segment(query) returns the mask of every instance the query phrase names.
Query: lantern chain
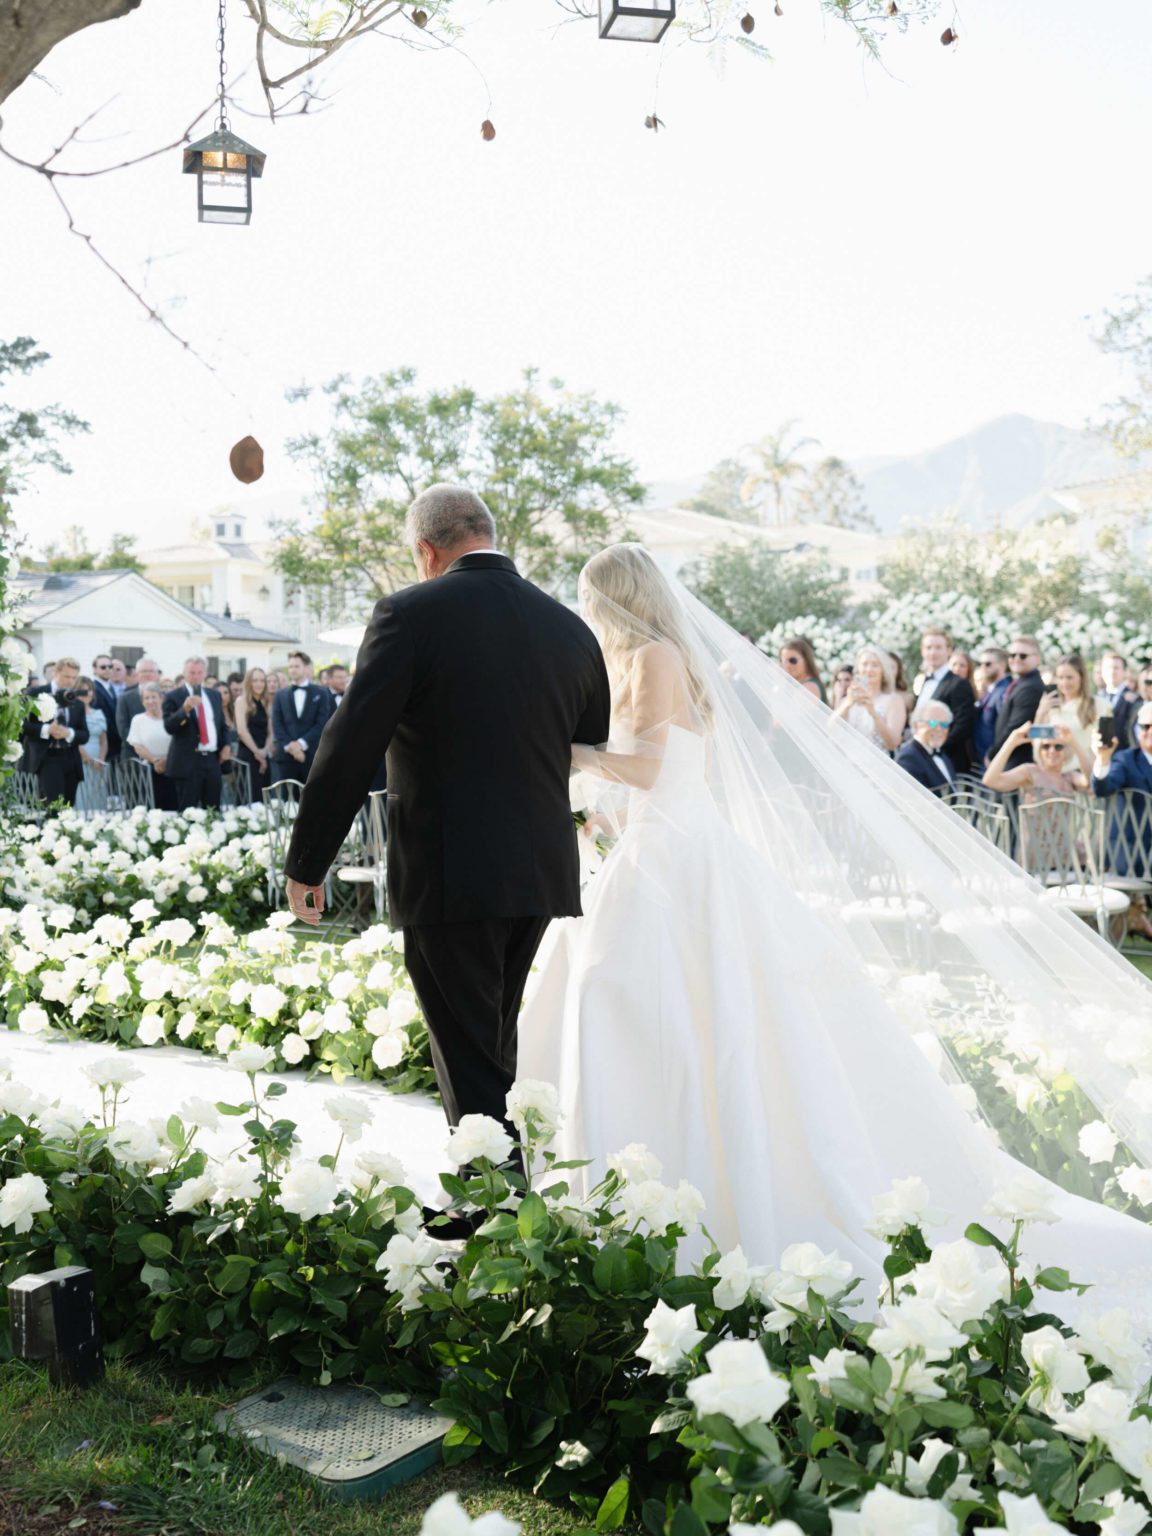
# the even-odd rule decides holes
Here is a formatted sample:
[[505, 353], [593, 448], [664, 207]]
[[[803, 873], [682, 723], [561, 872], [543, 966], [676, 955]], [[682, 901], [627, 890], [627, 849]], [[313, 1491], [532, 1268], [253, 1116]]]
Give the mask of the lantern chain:
[[226, 69], [225, 46], [226, 12], [226, 0], [219, 0], [218, 9], [218, 31], [217, 48], [219, 64], [219, 104], [218, 127], [222, 132], [230, 129], [226, 101]]

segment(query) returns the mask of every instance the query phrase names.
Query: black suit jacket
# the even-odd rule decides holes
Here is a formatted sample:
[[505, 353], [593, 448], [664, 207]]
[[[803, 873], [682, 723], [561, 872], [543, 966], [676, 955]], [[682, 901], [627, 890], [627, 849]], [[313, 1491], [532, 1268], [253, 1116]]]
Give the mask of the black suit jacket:
[[1136, 717], [1143, 701], [1135, 691], [1126, 688], [1114, 705], [1113, 712], [1115, 736], [1120, 748], [1125, 749], [1139, 745], [1135, 737]]
[[334, 709], [331, 692], [322, 685], [310, 681], [303, 685], [307, 691], [303, 712], [298, 715], [295, 709], [294, 684], [282, 685], [272, 700], [272, 732], [275, 743], [273, 761], [296, 763], [285, 749], [290, 742], [305, 740], [309, 758], [314, 756], [325, 726]]
[[[62, 771], [77, 780], [83, 777], [83, 768], [79, 748], [90, 739], [84, 704], [75, 700], [71, 704], [58, 706], [57, 718], [74, 732], [72, 743], [56, 743], [42, 737], [43, 722], [37, 713], [25, 718], [22, 730], [25, 771], [38, 775], [50, 758], [60, 764]], [[39, 685], [26, 691], [29, 697], [51, 695], [55, 692], [50, 685]]]
[[[166, 762], [165, 777], [172, 780], [187, 778], [192, 774], [194, 756], [199, 747], [199, 734], [195, 711], [185, 712], [183, 706], [191, 691], [183, 682], [165, 696], [162, 707], [163, 723], [171, 738], [171, 744]], [[228, 745], [221, 697], [215, 688], [201, 689], [201, 693], [213, 715], [216, 729], [216, 757]]]
[[136, 715], [145, 712], [139, 686], [134, 686], [125, 690], [117, 701], [115, 716], [116, 729], [121, 742], [126, 744], [132, 720]]
[[519, 575], [509, 558], [479, 553], [456, 563], [442, 576], [388, 596], [377, 604], [360, 650], [353, 680], [327, 727], [304, 793], [285, 867], [289, 877], [313, 886], [322, 882], [387, 750], [390, 917], [394, 924], [413, 925], [580, 913], [577, 837], [568, 799], [572, 743], [602, 744], [608, 737], [611, 692], [599, 645], [582, 620]]
[[121, 751], [122, 735], [118, 727], [118, 705], [120, 701], [112, 689], [99, 679], [93, 679], [94, 705], [104, 713], [107, 724], [107, 757], [109, 761], [119, 756]]
[[[919, 741], [913, 739], [900, 747], [895, 756], [896, 763], [927, 788], [934, 791], [938, 791], [949, 786], [950, 782], [946, 773], [937, 760]], [[954, 775], [957, 770], [953, 767]]]
[[950, 707], [953, 717], [943, 749], [958, 772], [969, 771], [974, 762], [973, 736], [976, 719], [975, 694], [970, 682], [954, 673], [950, 672], [937, 683], [932, 695], [932, 699]]
[[[1013, 731], [1021, 725], [1034, 721], [1042, 698], [1046, 690], [1039, 669], [1034, 669], [1030, 674], [1016, 680], [1005, 695], [999, 711], [991, 756], [995, 756]], [[1010, 768], [1032, 763], [1034, 759], [1031, 745], [1024, 743], [1012, 752], [1006, 765]]]

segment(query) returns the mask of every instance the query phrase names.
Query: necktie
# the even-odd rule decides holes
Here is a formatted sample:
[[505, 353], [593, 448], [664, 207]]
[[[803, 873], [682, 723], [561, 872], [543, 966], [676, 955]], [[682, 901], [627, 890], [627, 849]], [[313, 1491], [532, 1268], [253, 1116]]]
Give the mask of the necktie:
[[206, 747], [209, 741], [204, 702], [202, 695], [196, 695], [196, 710], [200, 745]]

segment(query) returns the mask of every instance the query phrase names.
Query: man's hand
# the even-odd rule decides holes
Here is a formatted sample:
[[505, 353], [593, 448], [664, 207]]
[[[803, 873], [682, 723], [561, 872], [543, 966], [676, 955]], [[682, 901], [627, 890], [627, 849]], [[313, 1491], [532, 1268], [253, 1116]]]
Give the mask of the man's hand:
[[1105, 763], [1110, 762], [1118, 746], [1118, 741], [1114, 738], [1105, 744], [1098, 731], [1093, 735], [1093, 747], [1096, 757]]
[[231, 746], [225, 745], [221, 750], [219, 756], [219, 760], [221, 764], [229, 762], [232, 757], [232, 751]]
[[190, 694], [183, 703], [182, 709], [184, 713], [189, 714], [197, 709], [197, 696]]
[[[295, 917], [300, 921], [312, 926], [318, 926], [324, 907], [324, 885], [310, 886], [289, 878], [286, 882], [286, 894], [289, 907]], [[312, 906], [307, 905], [308, 895], [312, 896]]]
[[65, 739], [68, 733], [68, 728], [58, 722], [53, 722], [49, 727], [48, 733], [50, 738], [54, 740], [58, 740]]

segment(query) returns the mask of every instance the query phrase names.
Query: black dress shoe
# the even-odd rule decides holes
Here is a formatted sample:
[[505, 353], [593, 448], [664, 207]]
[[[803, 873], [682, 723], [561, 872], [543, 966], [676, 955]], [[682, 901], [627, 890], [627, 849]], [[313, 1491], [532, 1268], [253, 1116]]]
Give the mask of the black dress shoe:
[[429, 1235], [443, 1241], [465, 1241], [488, 1219], [485, 1211], [466, 1212], [448, 1212], [425, 1206], [422, 1209], [423, 1225]]

